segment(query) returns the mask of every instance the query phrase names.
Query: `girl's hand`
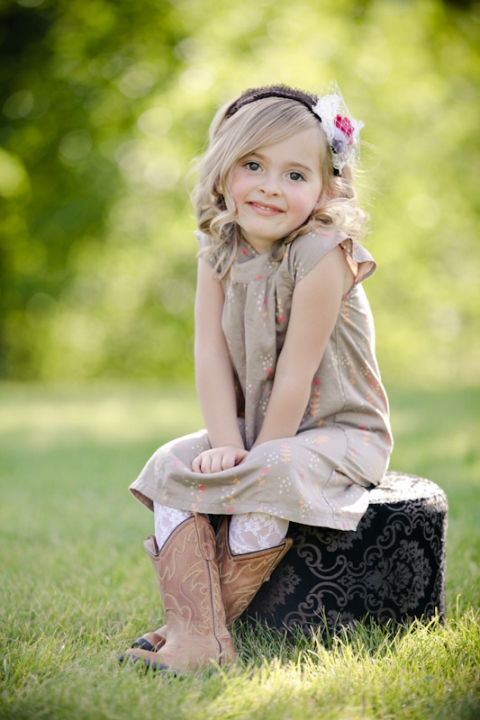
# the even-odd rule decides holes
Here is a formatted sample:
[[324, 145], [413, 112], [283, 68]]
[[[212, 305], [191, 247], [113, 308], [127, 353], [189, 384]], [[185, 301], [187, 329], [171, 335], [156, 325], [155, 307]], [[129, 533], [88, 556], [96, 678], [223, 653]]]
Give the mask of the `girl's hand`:
[[228, 445], [210, 449], [199, 454], [192, 463], [192, 471], [199, 473], [214, 473], [230, 469], [241, 463], [248, 455], [248, 451], [242, 447], [234, 445]]

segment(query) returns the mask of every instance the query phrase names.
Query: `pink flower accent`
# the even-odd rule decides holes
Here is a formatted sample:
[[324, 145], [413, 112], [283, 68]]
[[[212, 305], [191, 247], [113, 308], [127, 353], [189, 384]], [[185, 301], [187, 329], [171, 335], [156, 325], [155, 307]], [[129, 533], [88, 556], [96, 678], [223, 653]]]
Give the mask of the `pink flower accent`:
[[285, 320], [286, 319], [282, 316], [281, 315], [278, 319], [279, 324], [280, 323], [283, 323]]
[[313, 385], [318, 386], [320, 385], [320, 380], [317, 378], [313, 380]]
[[270, 375], [272, 373], [272, 369], [270, 368], [266, 370], [266, 375]]
[[243, 255], [248, 255], [248, 250], [244, 249], [241, 251]]
[[263, 275], [258, 275], [257, 278], [257, 280], [261, 280], [263, 279]]
[[227, 508], [227, 512], [229, 513], [233, 513], [233, 505], [229, 505]]
[[206, 486], [204, 485], [200, 485], [199, 488], [200, 492], [201, 490], [202, 492], [206, 490]]
[[335, 126], [344, 134], [350, 139], [353, 134], [354, 130], [353, 126], [348, 118], [340, 115], [335, 116]]
[[269, 470], [269, 467], [266, 467], [262, 468], [262, 474], [266, 474]]

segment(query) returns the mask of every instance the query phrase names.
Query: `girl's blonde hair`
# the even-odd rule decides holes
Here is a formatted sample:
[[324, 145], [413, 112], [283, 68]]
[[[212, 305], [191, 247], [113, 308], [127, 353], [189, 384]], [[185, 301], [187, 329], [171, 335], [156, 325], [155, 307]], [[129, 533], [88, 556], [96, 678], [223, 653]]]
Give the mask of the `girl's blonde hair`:
[[215, 269], [221, 279], [226, 277], [236, 257], [241, 239], [241, 231], [235, 221], [235, 205], [229, 193], [229, 175], [238, 161], [261, 147], [282, 141], [295, 134], [308, 130], [316, 129], [321, 147], [322, 164], [320, 169], [325, 202], [315, 210], [302, 226], [273, 245], [271, 252], [272, 259], [281, 260], [285, 251], [285, 246], [297, 237], [316, 228], [342, 230], [350, 237], [356, 239], [363, 235], [363, 227], [367, 218], [366, 213], [357, 207], [351, 170], [348, 165], [343, 168], [341, 177], [334, 174], [331, 151], [318, 118], [301, 102], [288, 98], [274, 96], [260, 99], [240, 107], [231, 115], [232, 102], [225, 105], [217, 112], [210, 127], [208, 148], [198, 162], [198, 180], [194, 193], [194, 201], [199, 229], [211, 238], [210, 244], [199, 252], [199, 256], [217, 258]]

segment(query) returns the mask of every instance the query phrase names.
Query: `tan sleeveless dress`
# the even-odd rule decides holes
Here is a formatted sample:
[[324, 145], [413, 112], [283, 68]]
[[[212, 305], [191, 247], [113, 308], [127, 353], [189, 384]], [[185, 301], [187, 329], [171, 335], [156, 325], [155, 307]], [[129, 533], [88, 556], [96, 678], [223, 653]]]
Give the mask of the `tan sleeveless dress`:
[[[353, 288], [343, 298], [339, 315], [320, 364], [312, 380], [310, 399], [297, 434], [293, 437], [269, 441], [252, 450], [245, 461], [233, 469], [210, 474], [195, 474], [190, 468], [191, 462], [202, 451], [211, 447], [205, 430], [171, 441], [157, 450], [129, 490], [151, 510], [155, 501], [177, 509], [216, 514], [234, 514], [259, 511], [303, 524], [349, 530], [354, 530], [368, 506], [368, 489], [379, 483], [387, 468], [392, 445], [387, 398], [381, 382], [375, 355], [372, 314], [361, 282], [375, 270], [375, 261], [364, 248], [336, 230], [324, 233], [313, 232], [296, 238], [289, 246], [282, 261], [272, 261], [267, 253], [259, 255], [248, 243], [243, 243], [225, 286], [223, 325], [239, 390], [239, 422], [247, 450], [252, 446], [261, 429], [275, 375], [276, 362], [284, 343], [295, 285], [335, 246], [342, 246], [356, 279]], [[197, 232], [200, 245], [208, 244], [208, 237]]]

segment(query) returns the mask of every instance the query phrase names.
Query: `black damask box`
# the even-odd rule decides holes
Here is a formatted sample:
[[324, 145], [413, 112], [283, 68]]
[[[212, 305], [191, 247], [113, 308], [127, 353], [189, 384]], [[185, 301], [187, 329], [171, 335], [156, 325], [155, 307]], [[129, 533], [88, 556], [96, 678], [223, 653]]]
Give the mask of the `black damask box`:
[[297, 628], [307, 632], [314, 626], [318, 629], [328, 630], [371, 618], [379, 623], [396, 625], [414, 618], [430, 619], [436, 614], [443, 615], [445, 611], [445, 558], [448, 503], [445, 493], [433, 482], [415, 476], [389, 471], [379, 486], [370, 492], [369, 507], [355, 532], [349, 532], [291, 524], [288, 535], [293, 539], [293, 546], [250, 605], [243, 619], [256, 618], [273, 627], [290, 630]]

